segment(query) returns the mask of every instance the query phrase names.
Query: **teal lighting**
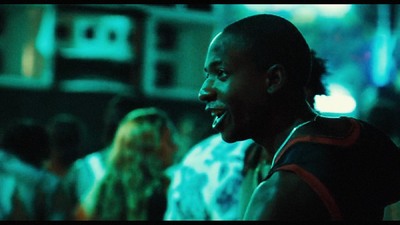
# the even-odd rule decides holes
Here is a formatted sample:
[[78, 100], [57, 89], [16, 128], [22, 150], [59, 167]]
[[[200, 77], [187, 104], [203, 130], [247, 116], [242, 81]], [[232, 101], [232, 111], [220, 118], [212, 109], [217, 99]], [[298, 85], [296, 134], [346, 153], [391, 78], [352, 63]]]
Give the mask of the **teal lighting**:
[[390, 10], [389, 5], [378, 5], [378, 25], [376, 33], [374, 42], [372, 48], [373, 55], [372, 56], [372, 81], [376, 86], [381, 87], [387, 85], [391, 80], [390, 74], [393, 64], [393, 60], [392, 55], [394, 48], [395, 39], [392, 37], [390, 27]]
[[35, 44], [37, 49], [43, 56], [47, 57], [51, 57], [53, 54], [55, 48], [55, 44], [54, 31], [56, 24], [56, 13], [54, 8], [48, 6], [43, 8], [43, 13], [40, 24], [39, 30], [36, 38], [36, 42]]
[[246, 9], [255, 12], [260, 13], [269, 11], [270, 12], [284, 11], [298, 14], [298, 13], [302, 14], [303, 12], [307, 14], [312, 13], [323, 17], [330, 18], [342, 18], [351, 10], [352, 6], [351, 4], [244, 4]]
[[387, 85], [390, 81], [390, 77], [391, 57], [391, 53], [390, 49], [392, 49], [390, 41], [388, 35], [381, 34], [376, 37], [373, 48], [372, 75], [372, 80], [375, 85], [379, 87], [381, 87]]

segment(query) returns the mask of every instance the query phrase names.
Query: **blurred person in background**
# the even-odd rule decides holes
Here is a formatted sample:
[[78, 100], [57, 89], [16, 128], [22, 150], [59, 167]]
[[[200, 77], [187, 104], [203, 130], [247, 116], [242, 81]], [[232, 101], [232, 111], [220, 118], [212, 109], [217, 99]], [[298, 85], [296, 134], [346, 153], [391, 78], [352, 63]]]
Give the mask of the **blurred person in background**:
[[111, 143], [115, 135], [116, 130], [121, 120], [126, 114], [134, 109], [139, 107], [138, 102], [136, 102], [132, 96], [126, 95], [119, 95], [119, 94], [112, 97], [109, 101], [103, 113], [103, 131], [99, 133], [102, 137], [103, 148], [93, 152], [75, 161], [64, 178], [64, 187], [66, 190], [72, 203], [71, 210], [71, 219], [73, 216], [73, 211], [78, 204], [84, 200], [96, 181], [100, 180], [104, 174], [107, 160], [109, 156]]
[[[198, 143], [185, 154], [181, 163], [176, 165], [176, 170], [172, 175], [172, 180], [168, 192], [168, 205], [166, 213], [164, 217], [165, 220], [240, 220], [243, 216], [251, 193], [261, 181], [261, 179], [267, 175], [272, 158], [262, 147], [250, 140], [240, 142], [230, 143], [223, 141], [220, 134], [214, 134]], [[317, 78], [309, 83], [306, 89], [307, 96], [307, 100], [310, 106], [314, 108], [314, 96], [327, 94], [325, 86], [324, 80], [329, 73], [326, 64], [326, 60], [318, 56], [316, 52], [312, 49], [311, 56], [313, 61], [312, 66], [312, 76]]]
[[74, 161], [83, 156], [83, 145], [85, 137], [86, 125], [81, 119], [72, 114], [66, 113], [61, 113], [56, 115], [48, 121], [47, 128], [49, 136], [49, 140], [50, 154], [49, 159], [45, 160], [44, 168], [52, 172], [61, 177], [65, 175]]
[[187, 153], [189, 149], [202, 140], [203, 140], [209, 136], [214, 133], [210, 127], [204, 126], [204, 118], [194, 113], [189, 112], [185, 112], [179, 119], [177, 122], [177, 127], [179, 134], [180, 139], [179, 144], [179, 149], [175, 155], [175, 163], [179, 163]]
[[151, 107], [136, 109], [127, 114], [121, 122], [117, 130], [111, 146], [109, 155], [106, 166], [105, 174], [100, 180], [96, 182], [89, 194], [77, 209], [76, 220], [162, 220], [166, 207], [166, 191], [169, 184], [169, 180], [164, 171], [173, 164], [174, 154], [177, 149], [176, 129], [171, 119], [165, 112], [160, 109]]
[[240, 199], [239, 191], [243, 180], [243, 168], [244, 156], [247, 149], [258, 147], [251, 141], [237, 142], [230, 144], [222, 140], [220, 134], [215, 134], [198, 143], [190, 149], [172, 175], [172, 180], [168, 192], [168, 205], [167, 210], [164, 216], [164, 220], [238, 220], [240, 209], [239, 203]]
[[0, 161], [0, 220], [63, 220], [67, 218], [66, 209], [64, 208], [65, 198], [65, 193], [62, 192], [61, 183], [58, 177], [42, 168], [42, 162], [48, 155], [48, 136], [44, 126], [33, 119], [27, 118], [18, 118], [10, 123], [4, 130], [1, 140]]
[[17, 156], [21, 160], [34, 166], [38, 168], [42, 167], [44, 160], [48, 158], [50, 150], [49, 149], [49, 136], [47, 131], [45, 125], [39, 122], [32, 118], [25, 117], [23, 118], [17, 118], [5, 126], [3, 134], [1, 141], [1, 146], [7, 151]]

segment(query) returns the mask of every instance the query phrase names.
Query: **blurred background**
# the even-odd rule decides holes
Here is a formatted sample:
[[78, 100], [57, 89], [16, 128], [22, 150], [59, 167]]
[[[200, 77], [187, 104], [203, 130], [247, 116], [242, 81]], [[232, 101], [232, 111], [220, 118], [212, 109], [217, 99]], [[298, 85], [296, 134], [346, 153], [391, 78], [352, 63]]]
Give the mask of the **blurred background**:
[[[67, 112], [78, 116], [86, 123], [89, 131], [86, 140], [87, 153], [99, 149], [101, 136], [95, 132], [102, 129], [103, 112], [108, 101], [116, 94], [133, 95], [139, 105], [156, 105], [169, 112], [182, 132], [193, 136], [188, 145], [211, 133], [211, 117], [203, 111], [204, 107], [197, 99], [197, 93], [203, 81], [203, 64], [209, 41], [225, 25], [243, 17], [258, 13], [273, 13], [289, 19], [299, 28], [319, 57], [326, 59], [329, 73], [324, 79], [329, 94], [315, 97], [315, 108], [323, 114], [329, 116], [347, 115], [369, 120], [371, 109], [377, 105], [388, 105], [390, 114], [378, 114], [379, 119], [385, 118], [393, 120], [397, 115], [400, 85], [399, 65], [400, 49], [398, 38], [400, 27], [399, 5], [371, 4], [276, 5], [242, 4], [158, 4], [95, 4], [50, 4], [2, 5], [0, 9], [0, 127], [16, 117], [31, 117], [44, 123], [52, 116], [61, 112]], [[391, 129], [399, 130], [398, 125]]]

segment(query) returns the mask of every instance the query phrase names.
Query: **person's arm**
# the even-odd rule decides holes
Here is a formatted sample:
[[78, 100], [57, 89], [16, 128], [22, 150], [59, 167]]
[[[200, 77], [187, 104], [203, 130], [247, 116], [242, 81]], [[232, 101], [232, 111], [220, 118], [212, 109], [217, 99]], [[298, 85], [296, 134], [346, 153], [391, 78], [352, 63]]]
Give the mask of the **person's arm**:
[[254, 192], [251, 198], [244, 217], [244, 220], [329, 220], [330, 218], [326, 209], [322, 202], [314, 191], [302, 180], [295, 174], [291, 172], [280, 171], [272, 175], [271, 178], [261, 183]]

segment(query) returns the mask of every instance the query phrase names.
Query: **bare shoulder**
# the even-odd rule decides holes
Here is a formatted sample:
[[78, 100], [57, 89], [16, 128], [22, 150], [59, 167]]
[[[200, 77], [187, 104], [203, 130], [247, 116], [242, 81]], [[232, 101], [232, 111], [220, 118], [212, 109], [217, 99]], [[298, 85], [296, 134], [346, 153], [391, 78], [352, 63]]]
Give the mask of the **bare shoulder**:
[[280, 171], [273, 174], [269, 179], [264, 181], [257, 187], [252, 196], [244, 217], [245, 220], [329, 220], [329, 216], [325, 206], [311, 187], [295, 174], [291, 172]]

